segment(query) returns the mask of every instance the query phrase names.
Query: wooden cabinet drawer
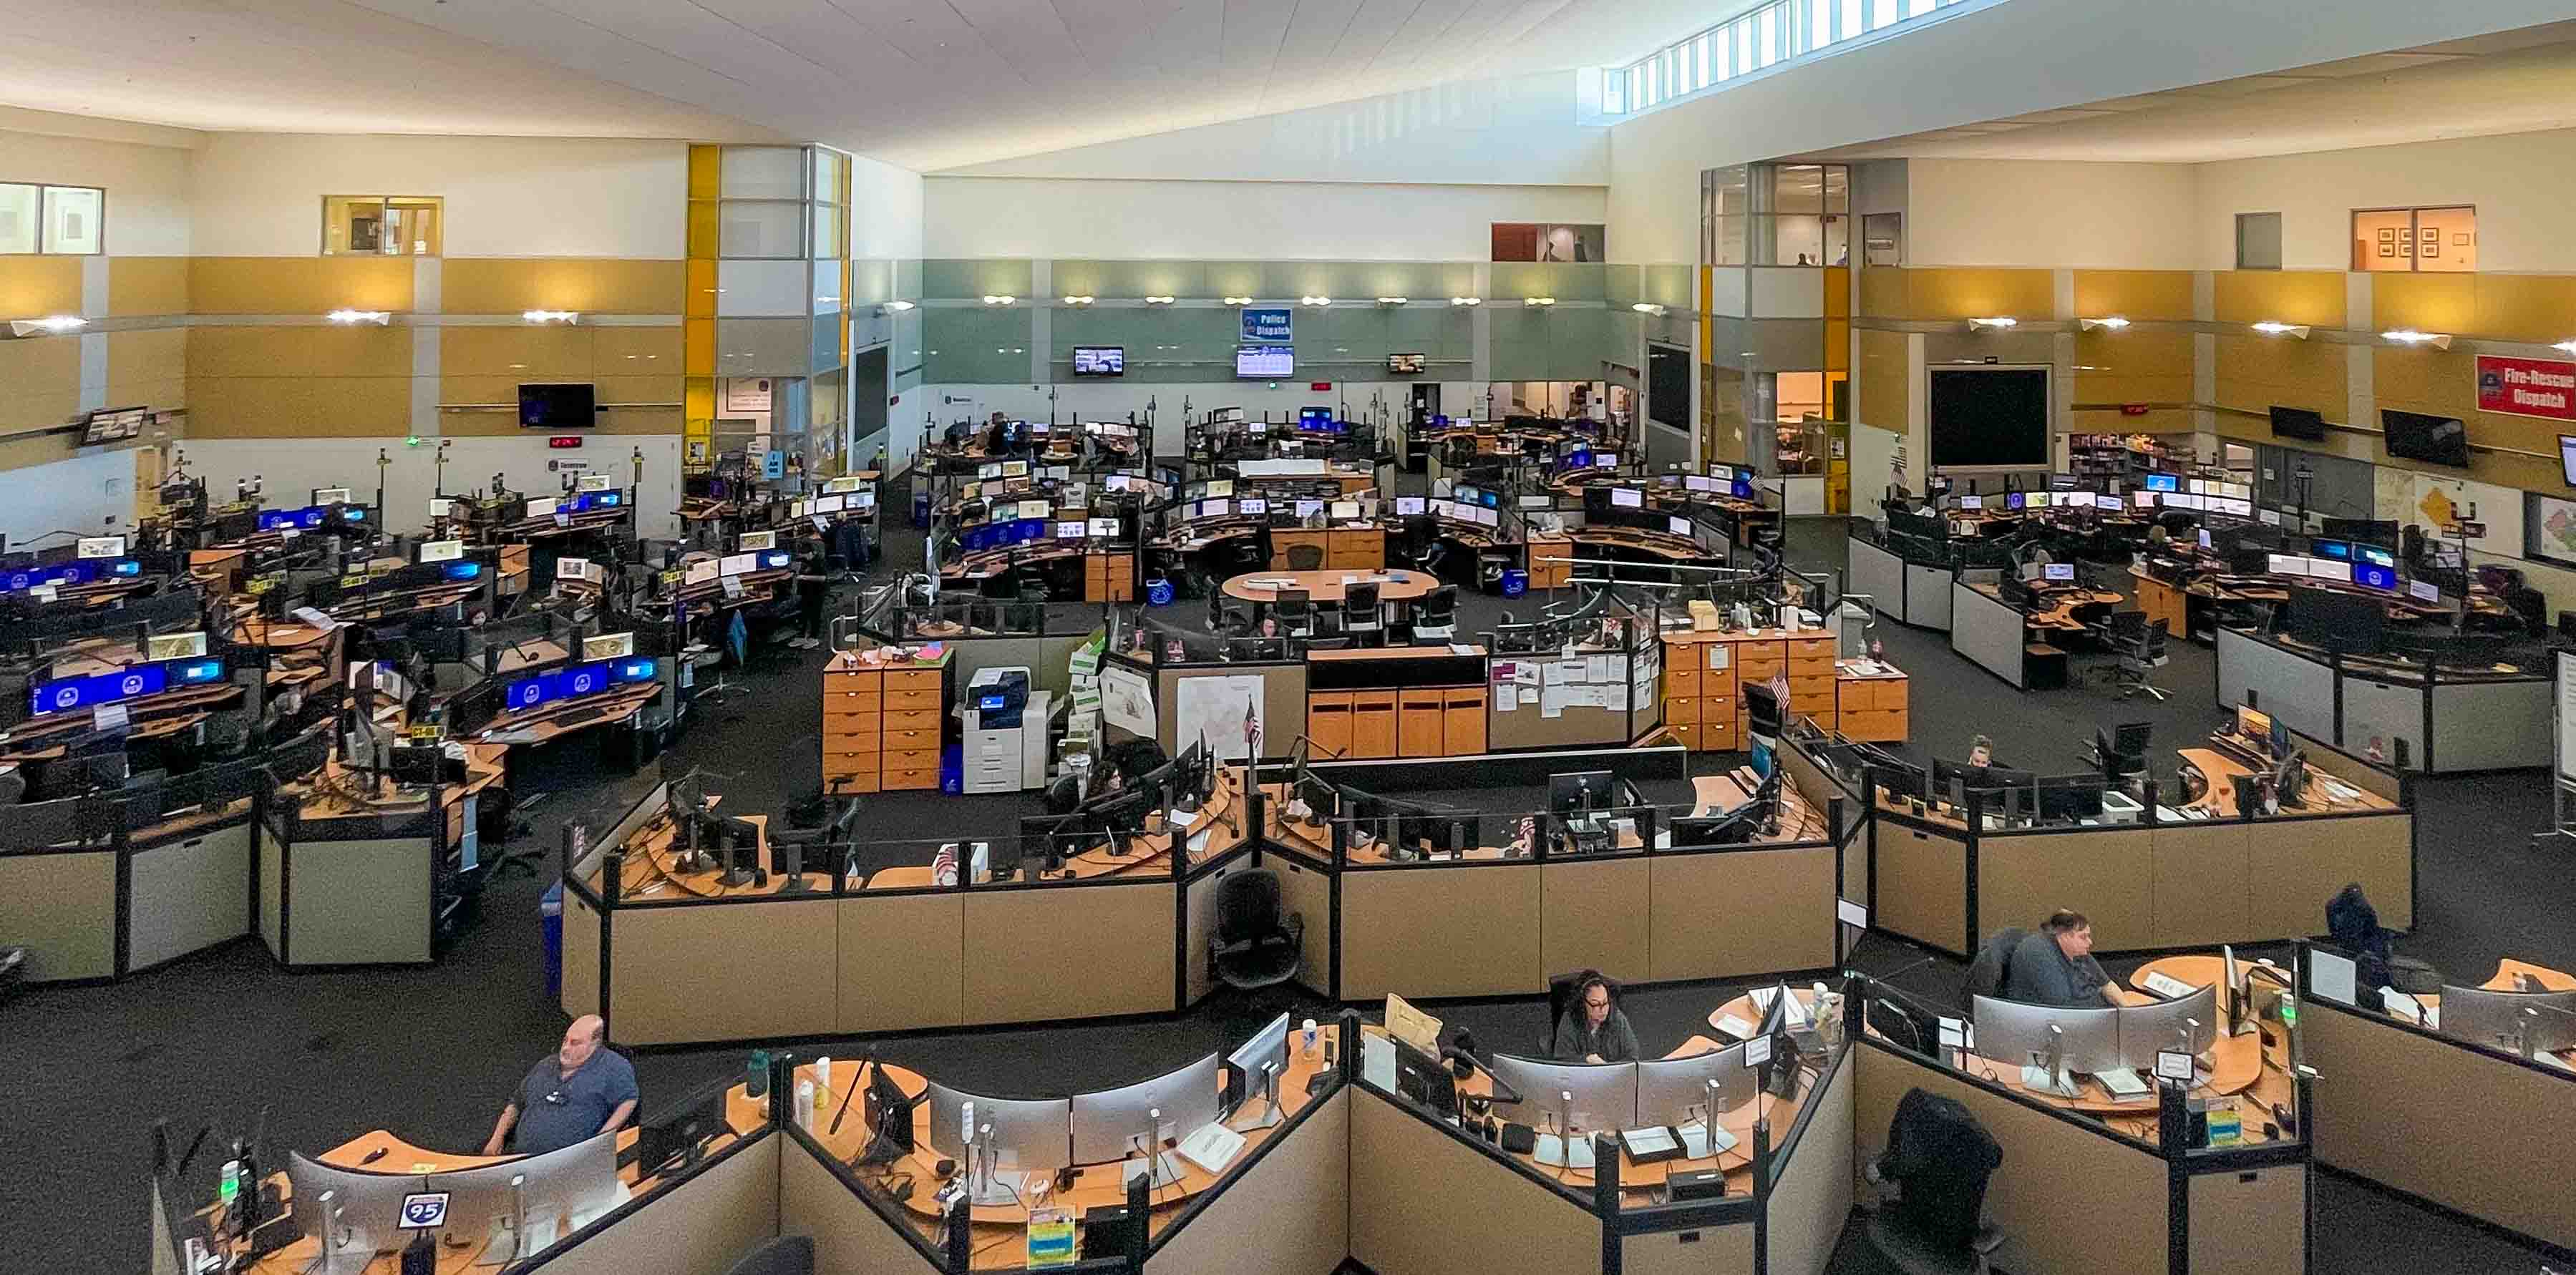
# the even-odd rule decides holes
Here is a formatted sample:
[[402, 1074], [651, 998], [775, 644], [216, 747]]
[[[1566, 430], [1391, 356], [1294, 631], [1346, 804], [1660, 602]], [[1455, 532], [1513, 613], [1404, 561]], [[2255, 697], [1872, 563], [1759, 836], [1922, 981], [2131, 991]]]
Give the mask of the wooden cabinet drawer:
[[1829, 661], [1836, 657], [1836, 639], [1829, 637], [1791, 639], [1786, 644], [1790, 659], [1824, 659]]
[[889, 671], [884, 673], [886, 690], [926, 690], [937, 691], [942, 685], [942, 670], [936, 669]]
[[939, 730], [941, 714], [933, 708], [903, 712], [889, 711], [882, 715], [884, 730], [889, 734], [901, 730], [927, 729], [935, 733]]
[[1667, 726], [1673, 737], [1687, 749], [1695, 751], [1701, 749], [1701, 727], [1695, 722], [1676, 722], [1668, 721]]
[[1736, 680], [1739, 684], [1766, 682], [1785, 671], [1786, 667], [1785, 661], [1773, 660], [1739, 660], [1736, 665]]
[[1831, 656], [1819, 657], [1792, 657], [1788, 662], [1789, 675], [1793, 678], [1804, 676], [1830, 678], [1835, 676], [1835, 662]]
[[821, 708], [827, 718], [834, 714], [863, 712], [872, 714], [881, 711], [884, 706], [884, 698], [881, 692], [872, 688], [864, 692], [834, 692], [827, 690], [820, 698]]
[[[1667, 697], [1685, 697], [1698, 695], [1701, 684], [1701, 671], [1696, 667], [1685, 667], [1678, 662], [1668, 659], [1664, 680], [1664, 689]], [[1696, 654], [1695, 648], [1675, 648], [1676, 652], [1687, 656]]]
[[883, 688], [882, 671], [870, 670], [854, 672], [832, 672], [825, 674], [823, 689], [826, 694], [851, 693], [876, 694]]
[[882, 734], [882, 748], [889, 752], [929, 749], [936, 750], [940, 744], [940, 731], [935, 728], [923, 729], [897, 730], [889, 728]]
[[941, 707], [939, 690], [935, 689], [920, 689], [892, 690], [885, 693], [883, 707], [886, 712], [915, 712], [927, 710], [935, 713]]
[[1791, 705], [1802, 711], [1834, 707], [1835, 683], [1831, 677], [1801, 677], [1793, 675], [1789, 680]]
[[1485, 753], [1487, 746], [1486, 694], [1482, 691], [1453, 691], [1444, 696], [1443, 752], [1450, 756], [1469, 756]]
[[826, 791], [833, 795], [842, 795], [872, 793], [880, 791], [880, 776], [872, 771], [862, 775], [826, 776]]
[[938, 768], [940, 751], [937, 747], [885, 751], [880, 769], [885, 772], [926, 768], [934, 771]]
[[939, 774], [936, 767], [925, 769], [899, 771], [889, 770], [882, 776], [882, 787], [884, 791], [936, 790], [939, 786]]
[[881, 732], [882, 715], [873, 710], [840, 712], [828, 711], [822, 716], [822, 729], [827, 738], [836, 735], [856, 735], [875, 736]]
[[1701, 749], [1708, 751], [1729, 751], [1739, 748], [1740, 726], [1734, 717], [1730, 716], [1719, 719], [1704, 719], [1698, 726]]
[[1665, 700], [1665, 717], [1668, 724], [1694, 724], [1699, 721], [1701, 700], [1694, 697], [1675, 697]]
[[1841, 713], [1838, 728], [1851, 739], [1882, 742], [1904, 740], [1906, 730], [1906, 714], [1900, 710], [1846, 710]]

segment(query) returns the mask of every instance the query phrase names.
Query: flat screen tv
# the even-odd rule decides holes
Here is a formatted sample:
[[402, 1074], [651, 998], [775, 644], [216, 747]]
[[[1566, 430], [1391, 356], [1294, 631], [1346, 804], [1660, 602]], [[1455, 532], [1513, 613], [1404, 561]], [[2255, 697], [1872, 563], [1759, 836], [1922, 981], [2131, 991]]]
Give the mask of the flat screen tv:
[[2465, 425], [2461, 419], [2386, 409], [2382, 410], [2385, 447], [2391, 456], [2462, 468], [2470, 465]]
[[1238, 347], [1235, 362], [1237, 378], [1250, 379], [1282, 379], [1293, 376], [1295, 368], [1293, 348], [1287, 345], [1248, 345]]
[[523, 428], [556, 430], [561, 429], [590, 428], [596, 425], [595, 387], [588, 383], [566, 383], [546, 384], [524, 383], [518, 386], [519, 422]]
[[1400, 375], [1417, 375], [1426, 372], [1427, 355], [1423, 353], [1391, 353], [1388, 357], [1388, 373]]
[[2050, 368], [1982, 365], [1961, 367], [1938, 367], [1928, 370], [1930, 459], [1934, 469], [2049, 468]]
[[1077, 377], [1121, 377], [1124, 370], [1124, 347], [1077, 347], [1072, 349], [1072, 373]]
[[2272, 433], [2276, 437], [2298, 439], [2308, 441], [2323, 441], [2326, 437], [2326, 425], [2319, 413], [2306, 409], [2274, 405], [2269, 410]]
[[2576, 435], [2559, 435], [2558, 439], [2561, 454], [2563, 477], [2566, 484], [2571, 487], [2576, 487]]
[[1650, 343], [1648, 347], [1648, 378], [1647, 411], [1651, 419], [1670, 428], [1687, 431], [1691, 428], [1689, 390], [1691, 374], [1690, 352], [1686, 349]]

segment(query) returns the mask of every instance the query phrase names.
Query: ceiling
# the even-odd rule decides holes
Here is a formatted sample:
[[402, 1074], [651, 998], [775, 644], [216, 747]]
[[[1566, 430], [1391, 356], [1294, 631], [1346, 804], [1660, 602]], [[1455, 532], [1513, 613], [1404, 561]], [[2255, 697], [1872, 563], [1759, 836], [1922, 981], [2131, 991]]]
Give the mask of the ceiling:
[[922, 172], [1471, 79], [1613, 62], [1707, 18], [1707, 5], [1686, 0], [85, 0], [81, 3], [0, 0], [0, 104], [210, 130], [820, 140]]
[[2032, 114], [1839, 148], [1814, 157], [1845, 159], [1912, 157], [2194, 163], [2576, 127], [2576, 22], [2568, 22]]

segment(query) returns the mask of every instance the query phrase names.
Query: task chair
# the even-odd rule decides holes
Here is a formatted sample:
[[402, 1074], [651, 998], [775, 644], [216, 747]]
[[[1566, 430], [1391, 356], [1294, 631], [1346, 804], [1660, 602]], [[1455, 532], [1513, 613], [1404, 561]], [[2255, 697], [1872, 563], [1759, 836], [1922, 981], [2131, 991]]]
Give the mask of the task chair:
[[2123, 699], [2143, 694], [2163, 702], [2170, 692], [2151, 684], [2152, 670], [2167, 663], [2168, 621], [2158, 620], [2131, 627], [2125, 634], [2118, 625], [2113, 628], [2112, 646], [2118, 657], [2112, 677]]
[[1291, 636], [1311, 636], [1314, 631], [1316, 610], [1309, 593], [1301, 589], [1282, 589], [1275, 591], [1270, 610], [1270, 615], [1278, 621], [1281, 633]]
[[1537, 1042], [1541, 1058], [1552, 1058], [1558, 1043], [1557, 1032], [1570, 1009], [1576, 1005], [1583, 984], [1587, 979], [1600, 978], [1609, 992], [1614, 1012], [1622, 1006], [1622, 984], [1594, 969], [1586, 969], [1551, 975], [1549, 979], [1549, 1013], [1547, 1029]]
[[1375, 582], [1358, 582], [1344, 586], [1342, 607], [1343, 629], [1350, 634], [1356, 645], [1367, 646], [1383, 645], [1385, 626], [1380, 599], [1380, 585]]
[[1877, 1259], [1878, 1268], [1913, 1275], [1989, 1275], [1994, 1255], [2008, 1237], [1984, 1218], [1983, 1204], [1990, 1178], [2003, 1159], [2001, 1148], [1962, 1103], [1914, 1087], [1901, 1098], [1889, 1128], [1884, 1152], [1864, 1165], [1864, 1177], [1871, 1185], [1896, 1188], [1898, 1198], [1870, 1210], [1862, 1230], [1868, 1254]]
[[1456, 631], [1457, 609], [1457, 586], [1444, 584], [1434, 589], [1414, 606], [1412, 617], [1412, 635], [1415, 640], [1453, 638]]
[[1289, 547], [1286, 555], [1289, 569], [1295, 571], [1310, 571], [1323, 569], [1325, 561], [1325, 551], [1321, 546], [1300, 543]]
[[1979, 950], [1968, 967], [1961, 997], [1962, 1012], [1972, 1011], [1975, 996], [2000, 997], [2008, 978], [2011, 953], [2029, 933], [2019, 926], [2007, 926], [1991, 937]]
[[1220, 879], [1216, 903], [1218, 928], [1209, 945], [1209, 968], [1220, 983], [1245, 993], [1283, 983], [1294, 977], [1302, 960], [1303, 916], [1283, 910], [1282, 886], [1277, 872], [1262, 867], [1235, 872]]

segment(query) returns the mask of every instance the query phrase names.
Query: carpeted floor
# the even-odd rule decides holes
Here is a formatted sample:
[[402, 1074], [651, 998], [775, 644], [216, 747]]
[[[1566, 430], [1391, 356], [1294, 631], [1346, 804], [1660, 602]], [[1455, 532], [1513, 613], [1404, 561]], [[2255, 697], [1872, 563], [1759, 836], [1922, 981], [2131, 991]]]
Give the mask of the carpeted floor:
[[[247, 941], [112, 986], [34, 991], [0, 1008], [0, 1068], [9, 1096], [0, 1147], [0, 1228], [11, 1240], [8, 1268], [76, 1275], [121, 1275], [146, 1267], [144, 1181], [152, 1122], [166, 1118], [183, 1139], [202, 1125], [243, 1133], [265, 1111], [278, 1146], [320, 1149], [379, 1127], [431, 1146], [478, 1147], [513, 1082], [559, 1038], [565, 1019], [545, 992], [536, 880], [521, 876], [492, 883], [475, 922], [433, 968], [287, 976]], [[2423, 786], [2420, 927], [2404, 949], [2448, 969], [2485, 973], [2504, 954], [2576, 969], [2576, 878], [2563, 851], [2534, 849], [2528, 835], [2547, 824], [2547, 788], [2537, 773], [2438, 780]], [[2208, 651], [2180, 644], [2160, 680], [2177, 694], [2162, 705], [2078, 689], [2022, 695], [1949, 651], [1945, 636], [1880, 625], [1889, 657], [1912, 674], [1916, 751], [1959, 757], [1971, 731], [1987, 732], [2012, 764], [2043, 770], [2079, 768], [2079, 747], [2100, 724], [2151, 720], [2161, 754], [2220, 721]], [[971, 1088], [1003, 1093], [1107, 1086], [1171, 1067], [1238, 1040], [1266, 1015], [1222, 997], [1178, 1019], [926, 1035], [868, 1042], [887, 1058]], [[732, 705], [697, 723], [675, 749], [677, 762], [704, 767], [734, 809], [774, 812], [818, 789], [818, 653], [779, 650]], [[2331, 1175], [2318, 1183], [2318, 1271], [2531, 1272], [2538, 1255]], [[521, 795], [547, 793], [529, 808], [533, 845], [552, 846], [563, 818], [593, 808], [624, 808], [648, 781], [603, 775], [593, 750], [573, 745], [518, 760]], [[1036, 802], [887, 793], [867, 806], [870, 825], [948, 837], [1008, 834]], [[1626, 1004], [1646, 1051], [1659, 1054], [1694, 1032], [1735, 986], [1636, 988]], [[1897, 942], [1869, 939], [1852, 963], [1931, 997], [1955, 997], [1962, 971]], [[739, 1069], [740, 1048], [651, 1053], [638, 1064], [647, 1091], [672, 1094]], [[1432, 1007], [1494, 1044], [1530, 1040], [1545, 1029], [1542, 999]], [[1838, 520], [1793, 524], [1790, 559], [1804, 570], [1839, 570], [1844, 536]], [[880, 573], [919, 565], [919, 536], [895, 534]], [[1462, 598], [1462, 632], [1493, 622], [1498, 601]]]

